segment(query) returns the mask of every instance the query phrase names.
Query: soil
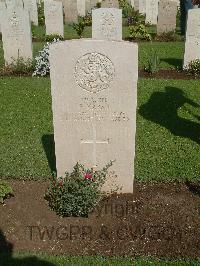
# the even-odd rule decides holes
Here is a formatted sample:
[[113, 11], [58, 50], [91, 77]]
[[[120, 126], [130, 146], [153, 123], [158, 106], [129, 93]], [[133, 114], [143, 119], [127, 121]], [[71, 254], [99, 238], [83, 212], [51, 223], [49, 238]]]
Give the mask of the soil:
[[[142, 69], [140, 69], [139, 72], [139, 77], [142, 78], [147, 78], [166, 79], [178, 79], [185, 80], [196, 79], [200, 79], [200, 76], [188, 75], [183, 71], [178, 71], [174, 69], [162, 69], [157, 72], [153, 74], [147, 72]], [[0, 77], [10, 76], [19, 77], [30, 77], [32, 76], [32, 72], [30, 73], [16, 73], [4, 72], [0, 71]], [[49, 75], [45, 76], [45, 77], [49, 77]]]
[[86, 218], [74, 218], [76, 217], [62, 218], [57, 215], [49, 208], [48, 203], [43, 196], [48, 186], [48, 182], [24, 181], [11, 181], [14, 192], [14, 196], [6, 200], [4, 205], [0, 205], [0, 251], [41, 251], [55, 254], [82, 255], [131, 256], [146, 255], [170, 257], [188, 257], [195, 258], [200, 257], [200, 184], [184, 183], [159, 183], [155, 184], [151, 183], [146, 184], [135, 182], [134, 190], [134, 194], [115, 195], [102, 201], [92, 213]]
[[155, 78], [160, 79], [158, 78], [165, 79], [178, 79], [185, 80], [196, 79], [200, 79], [200, 76], [188, 75], [183, 71], [178, 71], [175, 69], [162, 69], [157, 72], [153, 74], [147, 72], [141, 69], [139, 71], [139, 77], [144, 78]]

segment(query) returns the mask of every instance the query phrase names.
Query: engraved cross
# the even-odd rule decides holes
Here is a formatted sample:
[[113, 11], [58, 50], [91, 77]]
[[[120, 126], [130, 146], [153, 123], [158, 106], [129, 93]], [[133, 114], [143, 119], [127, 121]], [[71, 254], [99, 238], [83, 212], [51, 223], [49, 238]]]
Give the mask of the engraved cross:
[[96, 128], [95, 127], [93, 123], [92, 128], [93, 134], [93, 138], [88, 140], [83, 140], [82, 138], [81, 143], [82, 144], [92, 144], [93, 146], [93, 168], [96, 168], [97, 166], [97, 144], [109, 144], [109, 139], [105, 140], [97, 140]]

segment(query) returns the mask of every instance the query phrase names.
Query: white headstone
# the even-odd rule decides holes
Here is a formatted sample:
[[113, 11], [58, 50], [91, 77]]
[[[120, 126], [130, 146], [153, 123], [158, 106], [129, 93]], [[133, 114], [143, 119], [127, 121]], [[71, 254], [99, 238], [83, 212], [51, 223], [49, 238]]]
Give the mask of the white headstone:
[[101, 7], [104, 8], [119, 8], [119, 4], [118, 0], [102, 0]]
[[184, 64], [185, 68], [191, 61], [198, 59], [200, 59], [200, 9], [190, 9], [188, 12], [187, 28], [186, 35], [185, 51], [184, 58]]
[[18, 7], [23, 8], [24, 6], [23, 0], [5, 0], [6, 4], [7, 9], [8, 8], [13, 8], [11, 9], [16, 8]]
[[86, 1], [84, 0], [77, 0], [77, 5], [78, 15], [84, 17], [86, 14]]
[[111, 40], [117, 40], [121, 41], [122, 39], [122, 11], [121, 9], [113, 8], [100, 8], [92, 11], [92, 37], [93, 39], [97, 39], [104, 40], [102, 39]]
[[78, 13], [77, 4], [77, 0], [63, 0], [64, 6], [65, 19], [65, 23], [76, 23], [78, 20]]
[[150, 24], [155, 25], [157, 24], [158, 10], [158, 4], [159, 0], [147, 0], [146, 3], [146, 18], [145, 23], [149, 23]]
[[0, 1], [0, 34], [1, 32], [1, 23], [3, 16], [4, 11], [5, 13], [6, 4], [5, 6], [5, 1]]
[[53, 0], [45, 0], [44, 3], [45, 22], [46, 28], [46, 35], [51, 35], [56, 34], [61, 36], [64, 37], [64, 33], [63, 14], [63, 7], [62, 2], [60, 2]]
[[140, 0], [139, 3], [139, 13], [144, 14], [146, 14], [146, 1], [149, 1], [147, 0]]
[[160, 0], [159, 3], [158, 14], [157, 33], [158, 34], [160, 34], [164, 32], [170, 32], [175, 30], [176, 28], [176, 24], [177, 6], [177, 2], [172, 0]]
[[24, 8], [30, 12], [30, 16], [31, 22], [33, 22], [34, 25], [38, 25], [38, 15], [37, 0], [24, 0]]
[[[65, 171], [71, 171], [74, 165], [78, 162], [88, 167], [92, 167], [95, 169], [103, 168], [110, 160], [116, 160], [111, 169], [116, 173], [112, 173], [113, 178], [117, 174], [116, 182], [119, 186], [123, 185], [122, 192], [133, 192], [134, 165], [135, 145], [136, 119], [137, 90], [138, 68], [138, 49], [137, 44], [127, 42], [123, 42], [102, 40], [91, 40], [74, 40], [58, 43], [50, 47], [50, 54], [52, 97], [56, 161], [57, 173], [58, 177], [64, 176]], [[106, 188], [109, 192], [108, 184]]]
[[5, 11], [5, 12], [3, 16], [2, 25], [2, 37], [3, 43], [4, 57], [6, 64], [8, 64], [12, 63], [13, 59], [23, 58], [25, 61], [29, 59], [32, 59], [32, 42], [31, 27], [30, 22], [29, 13], [23, 9], [19, 8], [12, 9], [10, 8]]
[[135, 11], [139, 11], [139, 0], [134, 0], [134, 9]]

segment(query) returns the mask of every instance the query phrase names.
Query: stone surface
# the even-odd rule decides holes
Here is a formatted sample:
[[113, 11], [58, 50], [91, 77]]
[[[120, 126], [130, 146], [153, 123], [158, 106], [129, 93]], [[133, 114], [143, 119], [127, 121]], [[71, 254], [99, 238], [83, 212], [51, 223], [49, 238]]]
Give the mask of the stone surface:
[[117, 40], [121, 41], [122, 39], [122, 11], [121, 9], [113, 8], [98, 8], [100, 9], [93, 10], [92, 13], [92, 37], [93, 39], [97, 39], [104, 40], [102, 39], [111, 40]]
[[168, 0], [161, 0], [159, 1], [158, 14], [157, 33], [158, 34], [162, 34], [160, 33], [174, 31], [176, 28], [176, 23], [177, 7], [177, 3], [176, 1]]
[[76, 23], [78, 20], [78, 13], [77, 4], [77, 0], [64, 0], [64, 7], [65, 19], [65, 23]]
[[119, 8], [119, 4], [118, 0], [102, 0], [101, 7], [104, 8]]
[[134, 0], [134, 8], [136, 11], [139, 10], [139, 0]]
[[35, 25], [38, 25], [38, 13], [37, 4], [37, 0], [25, 0], [24, 3], [24, 8], [29, 11], [30, 15], [31, 22]]
[[12, 9], [10, 8], [6, 10], [5, 11], [3, 16], [2, 25], [2, 36], [4, 53], [4, 57], [6, 64], [10, 64], [13, 60], [13, 59], [17, 59], [21, 56], [24, 60], [31, 59], [32, 59], [32, 41], [31, 28], [29, 14], [26, 10], [19, 8]]
[[86, 14], [86, 1], [84, 0], [77, 0], [77, 7], [78, 15], [81, 16], [85, 16]]
[[144, 14], [146, 14], [146, 1], [149, 1], [147, 0], [140, 0], [139, 3], [139, 13]]
[[116, 160], [111, 170], [109, 178], [104, 189], [110, 191], [110, 183], [122, 186], [122, 192], [133, 192], [134, 165], [135, 145], [136, 119], [137, 90], [138, 68], [138, 49], [137, 44], [127, 42], [123, 42], [102, 40], [84, 40], [73, 40], [51, 45], [50, 50], [51, 77], [55, 148], [57, 173], [58, 177], [64, 175], [65, 171], [71, 171], [76, 162], [80, 162], [87, 167], [92, 167], [99, 169], [106, 165], [110, 160]]
[[196, 59], [200, 59], [200, 9], [192, 9], [188, 11], [188, 19], [187, 23], [186, 40], [185, 46], [184, 63], [185, 68], [191, 61]]
[[63, 14], [63, 7], [62, 2], [51, 0], [45, 0], [44, 3], [45, 22], [46, 28], [46, 33], [47, 35], [51, 35], [56, 34], [64, 37], [64, 33]]
[[22, 0], [5, 0], [6, 4], [6, 7], [9, 8], [14, 8], [18, 7], [23, 8], [24, 6], [24, 4]]
[[150, 24], [155, 25], [157, 24], [158, 10], [158, 4], [159, 0], [149, 0], [147, 1], [146, 2], [146, 16], [145, 23], [149, 23]]
[[6, 7], [5, 5], [5, 1], [0, 0], [0, 34], [1, 32], [1, 26], [3, 15], [4, 11], [5, 13], [5, 7]]

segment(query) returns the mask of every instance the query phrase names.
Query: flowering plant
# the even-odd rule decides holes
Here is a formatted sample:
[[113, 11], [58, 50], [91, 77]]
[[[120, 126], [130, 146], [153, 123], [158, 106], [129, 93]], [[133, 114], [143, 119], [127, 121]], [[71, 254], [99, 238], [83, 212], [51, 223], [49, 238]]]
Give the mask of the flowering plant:
[[33, 76], [45, 76], [49, 74], [50, 72], [49, 54], [49, 47], [52, 43], [56, 43], [60, 41], [59, 39], [55, 39], [51, 42], [47, 42], [44, 46], [44, 47], [40, 52], [39, 50], [39, 54], [35, 59], [36, 63], [35, 64], [35, 71], [33, 72]]
[[108, 169], [112, 166], [113, 162], [111, 160], [103, 169], [96, 171], [93, 169], [87, 169], [82, 165], [78, 163], [74, 166], [72, 173], [66, 172], [64, 178], [58, 178], [54, 175], [50, 181], [50, 185], [44, 197], [48, 200], [50, 208], [54, 210], [58, 214], [62, 216], [87, 216], [88, 214], [98, 203], [106, 194], [101, 189], [107, 178], [108, 174]]

